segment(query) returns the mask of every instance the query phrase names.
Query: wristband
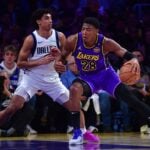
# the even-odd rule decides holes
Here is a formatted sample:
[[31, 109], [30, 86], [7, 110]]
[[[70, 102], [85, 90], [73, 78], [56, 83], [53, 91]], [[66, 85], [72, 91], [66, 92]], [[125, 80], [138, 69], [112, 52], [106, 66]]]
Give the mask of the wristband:
[[136, 58], [135, 57], [132, 53], [127, 51], [128, 52], [125, 52], [124, 56], [122, 58], [126, 60], [131, 60], [132, 58]]

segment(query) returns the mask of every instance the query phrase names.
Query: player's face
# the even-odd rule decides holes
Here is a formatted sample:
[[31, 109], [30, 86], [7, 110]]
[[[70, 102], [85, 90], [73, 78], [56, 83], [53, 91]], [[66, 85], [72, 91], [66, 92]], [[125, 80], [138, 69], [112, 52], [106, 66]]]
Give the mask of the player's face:
[[38, 23], [39, 27], [45, 30], [49, 30], [48, 31], [52, 28], [52, 16], [49, 14], [44, 14], [40, 20], [38, 20]]
[[95, 42], [95, 41], [97, 37], [98, 29], [97, 29], [93, 26], [89, 24], [85, 23], [84, 23], [82, 27], [82, 31], [81, 29], [83, 40], [85, 43], [90, 43], [88, 42], [92, 43], [90, 42]]

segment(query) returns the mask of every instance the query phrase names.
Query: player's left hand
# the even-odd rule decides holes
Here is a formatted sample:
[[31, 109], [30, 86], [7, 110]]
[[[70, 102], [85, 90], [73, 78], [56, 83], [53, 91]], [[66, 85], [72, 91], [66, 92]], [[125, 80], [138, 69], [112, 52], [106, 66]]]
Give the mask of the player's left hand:
[[125, 63], [126, 64], [130, 64], [131, 66], [131, 72], [133, 72], [139, 74], [140, 72], [140, 66], [138, 60], [135, 58], [134, 58], [130, 60]]
[[54, 66], [56, 71], [60, 73], [62, 73], [66, 71], [66, 66], [60, 61], [55, 61], [55, 62]]
[[61, 51], [56, 47], [51, 47], [50, 53], [53, 57], [57, 57], [61, 55]]

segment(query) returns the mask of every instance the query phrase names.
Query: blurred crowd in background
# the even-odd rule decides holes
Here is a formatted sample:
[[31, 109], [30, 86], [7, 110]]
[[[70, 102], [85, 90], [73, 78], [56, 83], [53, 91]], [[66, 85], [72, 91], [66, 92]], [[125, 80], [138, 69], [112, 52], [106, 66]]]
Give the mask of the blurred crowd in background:
[[66, 36], [79, 31], [83, 18], [90, 16], [98, 17], [101, 23], [101, 27], [100, 31], [106, 36], [110, 37], [114, 39], [130, 51], [136, 49], [140, 49], [144, 53], [146, 62], [150, 62], [150, 50], [149, 52], [150, 44], [150, 17], [149, 13], [150, 9], [150, 3], [148, 3], [148, 0], [116, 0], [118, 1], [112, 0], [53, 0], [1, 0], [0, 19], [0, 51], [2, 54], [4, 46], [9, 44], [13, 44], [19, 49], [25, 36], [32, 30], [30, 19], [32, 13], [35, 9], [40, 8], [49, 8], [52, 10], [53, 20], [53, 24], [54, 28], [65, 33]]

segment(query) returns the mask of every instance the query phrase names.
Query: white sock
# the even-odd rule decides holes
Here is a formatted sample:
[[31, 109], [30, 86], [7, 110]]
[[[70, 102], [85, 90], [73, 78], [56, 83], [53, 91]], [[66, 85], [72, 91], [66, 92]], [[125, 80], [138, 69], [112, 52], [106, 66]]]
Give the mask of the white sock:
[[85, 129], [87, 128], [80, 128], [80, 129], [83, 135], [87, 130]]

